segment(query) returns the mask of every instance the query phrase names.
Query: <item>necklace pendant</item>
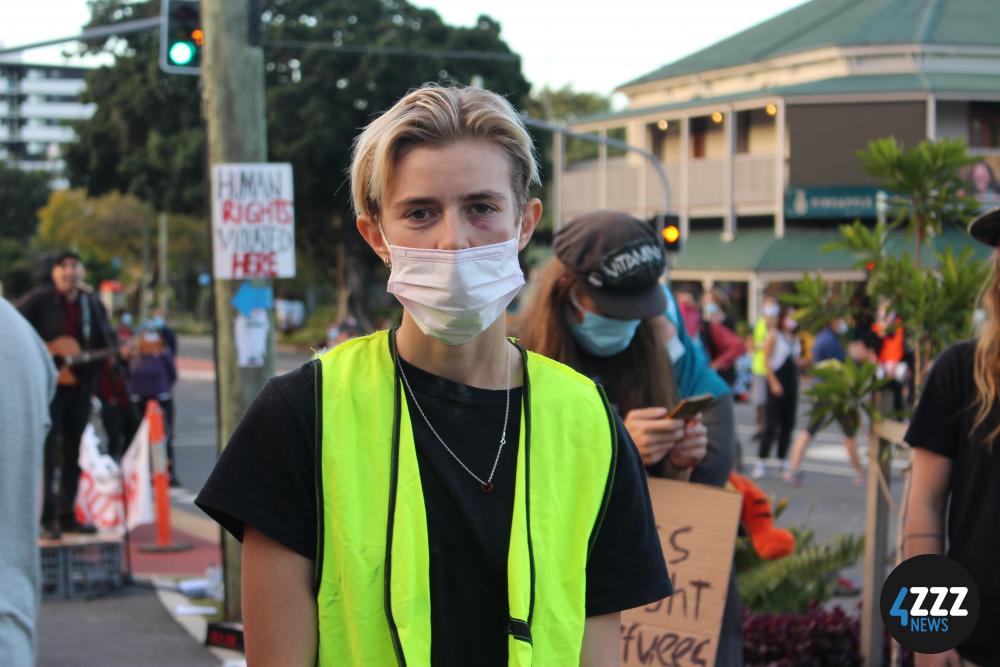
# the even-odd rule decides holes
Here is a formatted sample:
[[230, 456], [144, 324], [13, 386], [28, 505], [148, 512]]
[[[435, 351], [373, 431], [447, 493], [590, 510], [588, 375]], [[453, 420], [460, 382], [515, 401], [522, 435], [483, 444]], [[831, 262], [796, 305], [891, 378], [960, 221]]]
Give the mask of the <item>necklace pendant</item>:
[[493, 485], [490, 481], [485, 483], [481, 485], [482, 492], [485, 494], [490, 494], [493, 490]]

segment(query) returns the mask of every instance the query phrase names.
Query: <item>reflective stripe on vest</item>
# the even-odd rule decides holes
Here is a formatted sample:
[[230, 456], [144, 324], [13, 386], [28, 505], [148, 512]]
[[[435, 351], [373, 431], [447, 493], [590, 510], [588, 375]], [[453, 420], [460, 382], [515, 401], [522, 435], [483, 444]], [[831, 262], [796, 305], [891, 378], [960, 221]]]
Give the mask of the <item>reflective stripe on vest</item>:
[[[387, 331], [344, 343], [320, 357], [319, 421], [321, 430], [317, 599], [320, 666], [384, 665], [429, 666], [431, 659], [431, 611], [426, 510], [409, 414], [394, 360], [394, 347]], [[601, 523], [612, 484], [617, 450], [616, 433], [606, 400], [592, 381], [561, 364], [527, 351], [523, 356], [525, 367], [513, 513], [507, 566], [509, 615], [508, 644], [510, 667], [579, 665], [585, 618], [586, 563], [590, 549]]]

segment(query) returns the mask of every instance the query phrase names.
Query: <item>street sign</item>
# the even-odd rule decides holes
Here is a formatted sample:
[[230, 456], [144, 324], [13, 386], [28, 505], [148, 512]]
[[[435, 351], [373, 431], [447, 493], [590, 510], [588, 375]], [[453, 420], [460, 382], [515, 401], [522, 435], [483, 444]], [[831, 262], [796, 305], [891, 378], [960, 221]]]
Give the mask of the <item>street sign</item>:
[[290, 164], [264, 163], [215, 164], [212, 170], [212, 206], [214, 269], [215, 279], [234, 280], [257, 278], [289, 278], [295, 276], [295, 242], [292, 168]]
[[877, 187], [866, 186], [796, 187], [792, 186], [787, 189], [785, 197], [785, 218], [790, 219], [836, 219], [875, 218], [877, 214]]

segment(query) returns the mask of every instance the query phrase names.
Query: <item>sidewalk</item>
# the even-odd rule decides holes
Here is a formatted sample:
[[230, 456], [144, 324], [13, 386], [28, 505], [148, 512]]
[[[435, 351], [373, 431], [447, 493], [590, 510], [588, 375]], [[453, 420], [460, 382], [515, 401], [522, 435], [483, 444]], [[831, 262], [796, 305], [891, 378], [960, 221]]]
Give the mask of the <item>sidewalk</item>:
[[204, 575], [206, 566], [220, 564], [218, 527], [205, 517], [174, 508], [174, 542], [192, 544], [194, 548], [190, 551], [160, 554], [139, 552], [139, 545], [155, 542], [155, 525], [142, 526], [133, 533], [131, 549], [133, 573], [139, 584], [93, 600], [79, 599], [46, 601], [42, 604], [38, 624], [39, 648], [39, 667], [123, 667], [135, 665], [155, 665], [159, 667], [218, 667], [228, 660], [240, 660], [242, 655], [226, 651], [211, 650], [203, 646], [205, 622], [201, 617], [175, 617], [176, 605], [187, 602], [185, 597], [173, 592], [156, 589], [152, 584], [155, 578], [163, 588], [173, 579]]

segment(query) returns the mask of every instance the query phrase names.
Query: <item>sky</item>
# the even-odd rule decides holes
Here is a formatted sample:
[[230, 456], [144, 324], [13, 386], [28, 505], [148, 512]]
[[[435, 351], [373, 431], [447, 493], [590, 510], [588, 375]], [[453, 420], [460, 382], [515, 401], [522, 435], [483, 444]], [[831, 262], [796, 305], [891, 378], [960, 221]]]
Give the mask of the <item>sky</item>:
[[[570, 85], [577, 90], [610, 94], [615, 87], [803, 3], [804, 0], [715, 0], [709, 3], [696, 0], [616, 0], [601, 3], [560, 0], [507, 0], [488, 2], [481, 0], [410, 0], [416, 5], [435, 9], [448, 24], [471, 26], [480, 14], [488, 14], [501, 23], [503, 39], [521, 56], [525, 75], [536, 87]], [[76, 34], [89, 17], [85, 0], [5, 0], [0, 15], [0, 43], [9, 46]], [[25, 52], [24, 62], [65, 63], [61, 54], [64, 46]]]

